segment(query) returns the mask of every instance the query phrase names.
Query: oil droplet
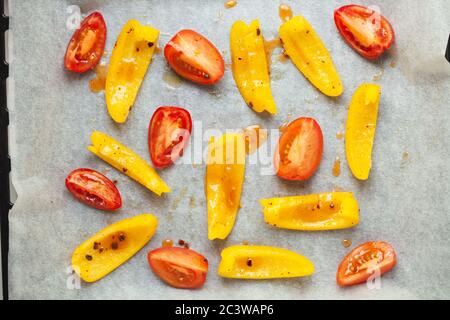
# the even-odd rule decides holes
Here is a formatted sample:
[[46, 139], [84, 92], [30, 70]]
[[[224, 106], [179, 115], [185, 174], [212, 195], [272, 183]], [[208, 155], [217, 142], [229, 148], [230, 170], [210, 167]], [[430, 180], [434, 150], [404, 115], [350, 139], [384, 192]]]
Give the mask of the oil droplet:
[[279, 127], [280, 134], [281, 132], [282, 134], [286, 131], [288, 126], [289, 126], [289, 122], [286, 122], [284, 123], [280, 126]]
[[107, 68], [106, 64], [100, 64], [95, 68], [96, 78], [90, 80], [89, 83], [89, 87], [92, 93], [97, 93], [104, 90], [105, 88], [107, 73]]
[[344, 190], [342, 187], [335, 185], [333, 187], [333, 192], [343, 192]]
[[337, 132], [336, 135], [336, 139], [341, 140], [344, 138], [344, 132]]
[[286, 4], [281, 4], [279, 7], [279, 16], [281, 20], [281, 21], [285, 22], [290, 20], [293, 16], [293, 14], [292, 10], [290, 6]]
[[279, 54], [277, 59], [279, 62], [286, 63], [289, 59], [289, 57], [285, 51], [284, 49], [282, 52], [282, 53]]
[[249, 243], [247, 240], [245, 240], [241, 243], [246, 246], [250, 244]]
[[173, 247], [173, 240], [169, 239], [164, 239], [162, 242], [162, 247]]
[[378, 73], [373, 76], [373, 81], [377, 81], [381, 80], [382, 77], [384, 72], [384, 69], [381, 69]]
[[257, 151], [264, 142], [267, 141], [268, 135], [267, 130], [262, 129], [260, 125], [253, 125], [255, 126], [250, 126], [244, 129], [243, 130], [243, 134], [245, 141], [246, 154], [248, 155], [252, 154]]
[[269, 70], [270, 69], [271, 61], [271, 57], [274, 50], [281, 47], [281, 43], [280, 38], [274, 38], [276, 39], [268, 40], [264, 39], [264, 46]]
[[237, 1], [235, 0], [230, 0], [226, 2], [225, 2], [224, 6], [226, 9], [230, 9], [236, 6], [237, 5]]
[[109, 54], [107, 53], [109, 52], [105, 51], [104, 50], [103, 57], [105, 57]]
[[402, 160], [405, 161], [407, 161], [409, 158], [409, 153], [405, 151], [402, 156]]
[[293, 114], [288, 114], [286, 121], [282, 123], [279, 127], [279, 129], [280, 133], [284, 133], [289, 125], [291, 121], [292, 115]]
[[340, 176], [341, 170], [341, 161], [339, 157], [337, 156], [334, 163], [332, 171], [333, 176], [337, 177]]
[[409, 162], [409, 154], [406, 150], [402, 155], [402, 159], [401, 168], [404, 168]]
[[190, 199], [190, 206], [192, 209], [196, 208], [196, 200], [194, 196], [193, 195]]
[[352, 241], [348, 239], [344, 239], [343, 241], [342, 239], [342, 245], [346, 248], [350, 247], [352, 243]]
[[160, 54], [162, 50], [161, 47], [157, 45], [154, 52], [155, 55]]
[[173, 201], [171, 208], [173, 211], [177, 209], [178, 207], [178, 206], [183, 199], [187, 192], [187, 187], [183, 187], [180, 192], [178, 197]]
[[182, 84], [182, 80], [177, 74], [170, 70], [168, 70], [164, 72], [163, 77], [163, 81], [167, 84], [172, 88], [177, 88], [181, 86]]
[[395, 68], [397, 63], [396, 60], [392, 60], [390, 63], [390, 67], [393, 68]]

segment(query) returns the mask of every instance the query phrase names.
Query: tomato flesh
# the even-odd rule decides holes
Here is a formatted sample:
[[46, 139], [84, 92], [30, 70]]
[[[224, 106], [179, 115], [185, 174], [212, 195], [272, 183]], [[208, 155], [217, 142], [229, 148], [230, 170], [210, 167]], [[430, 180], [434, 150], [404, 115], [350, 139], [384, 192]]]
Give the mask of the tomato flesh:
[[115, 184], [106, 177], [100, 173], [90, 169], [86, 169], [78, 169], [70, 173], [66, 179], [65, 183], [67, 188], [77, 199], [86, 204], [97, 209], [108, 211], [113, 211], [121, 208], [122, 202], [120, 193]]
[[362, 56], [368, 59], [376, 59], [388, 49], [394, 41], [394, 31], [387, 19], [372, 9], [363, 6], [355, 5], [347, 5], [335, 10], [334, 15], [335, 23], [339, 31], [347, 43]]
[[225, 68], [224, 62], [223, 58], [217, 48], [207, 39], [203, 36], [192, 30], [181, 30], [173, 37], [165, 47], [164, 52], [165, 57], [172, 69], [183, 78], [199, 84], [208, 85], [216, 83], [223, 77]]
[[275, 166], [278, 176], [284, 179], [291, 180], [307, 180], [315, 173], [319, 166], [321, 161], [323, 150], [323, 136], [322, 131], [315, 119], [302, 117], [289, 124], [280, 138], [275, 157]]
[[349, 286], [362, 283], [368, 280], [371, 275], [378, 270], [380, 276], [386, 272], [390, 271], [396, 265], [396, 253], [391, 245], [385, 242], [378, 241], [364, 243], [353, 250], [345, 257], [339, 266], [337, 273], [337, 283], [341, 286]]
[[98, 64], [103, 55], [106, 41], [107, 31], [107, 27], [102, 14], [98, 12], [94, 12], [83, 20], [79, 29], [77, 29], [69, 42], [65, 57], [65, 66], [68, 70], [79, 73], [82, 73], [92, 69]]
[[204, 256], [190, 249], [177, 247], [164, 247], [152, 251], [148, 253], [148, 261], [151, 268], [156, 275], [172, 287], [184, 289], [196, 289], [201, 287], [204, 285], [208, 271], [208, 261]]
[[189, 142], [192, 129], [192, 122], [190, 114], [187, 110], [177, 107], [163, 106], [165, 107], [159, 107], [152, 116], [149, 127], [148, 141], [150, 153], [153, 164], [158, 168], [165, 168], [170, 166], [183, 155], [183, 153]]

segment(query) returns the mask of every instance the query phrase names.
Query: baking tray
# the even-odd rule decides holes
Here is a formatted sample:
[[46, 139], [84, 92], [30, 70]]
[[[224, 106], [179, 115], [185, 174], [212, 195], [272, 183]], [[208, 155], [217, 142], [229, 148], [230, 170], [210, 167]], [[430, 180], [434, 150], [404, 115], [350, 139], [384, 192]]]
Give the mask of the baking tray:
[[8, 213], [11, 206], [10, 201], [9, 179], [10, 167], [10, 160], [8, 150], [8, 126], [9, 120], [7, 106], [7, 87], [6, 82], [9, 75], [9, 68], [6, 60], [5, 33], [9, 27], [9, 19], [4, 13], [4, 1], [0, 1], [0, 76], [0, 215], [1, 237], [0, 241], [1, 247], [1, 261], [2, 281], [0, 285], [2, 298], [8, 300], [8, 295], [7, 274], [8, 270], [7, 266], [8, 244]]
[[[170, 73], [162, 55], [156, 55], [126, 126], [116, 126], [105, 111], [104, 96], [92, 94], [88, 89], [88, 81], [93, 75], [74, 75], [63, 71], [62, 61], [67, 43], [73, 31], [66, 29], [69, 5], [79, 6], [84, 14], [97, 9], [105, 15], [109, 33], [106, 49], [109, 53], [119, 32], [128, 19], [134, 18], [159, 28], [162, 33], [158, 44], [162, 46], [181, 28], [192, 28], [204, 34], [216, 44], [229, 65], [229, 31], [233, 21], [259, 19], [264, 36], [269, 39], [275, 38], [280, 22], [277, 9], [281, 1], [240, 0], [234, 9], [224, 10], [224, 1], [177, 0], [169, 1], [128, 0], [72, 1], [41, 0], [37, 1], [12, 1], [10, 11], [12, 36], [11, 86], [9, 90], [11, 178], [19, 196], [10, 214], [9, 295], [13, 299], [341, 299], [446, 298], [450, 297], [449, 208], [449, 145], [450, 67], [443, 55], [448, 38], [450, 2], [442, 0], [428, 1], [359, 1], [364, 5], [376, 5], [393, 24], [397, 35], [395, 46], [388, 55], [376, 62], [368, 62], [353, 52], [343, 41], [335, 29], [332, 12], [347, 1], [284, 1], [310, 21], [329, 49], [345, 86], [345, 93], [339, 99], [330, 99], [317, 92], [290, 63], [277, 62], [275, 51], [271, 70], [272, 88], [280, 113], [273, 117], [257, 115], [246, 107], [235, 86], [229, 68], [220, 84], [205, 88], [185, 82], [176, 85], [164, 81]], [[247, 165], [242, 205], [234, 230], [227, 240], [211, 242], [206, 239], [206, 208], [203, 190], [204, 165], [178, 165], [161, 173], [174, 192], [160, 199], [86, 152], [92, 130], [105, 131], [131, 147], [149, 161], [146, 140], [148, 121], [158, 105], [179, 105], [189, 109], [194, 120], [194, 133], [200, 128], [236, 129], [255, 124], [274, 130], [287, 120], [302, 116], [314, 116], [323, 128], [325, 139], [324, 157], [319, 171], [310, 181], [302, 183], [286, 182], [265, 173], [261, 165]], [[78, 244], [108, 224], [144, 212], [154, 212], [160, 223], [157, 233], [150, 243], [131, 260], [98, 283], [75, 285], [70, 265], [71, 253]], [[361, 206], [361, 224], [354, 229], [328, 232], [297, 232], [275, 229], [264, 224], [258, 200], [262, 198], [322, 192], [337, 188], [354, 192]], [[316, 273], [309, 278], [269, 281], [233, 281], [219, 278], [216, 274], [222, 248], [244, 242], [288, 248], [309, 257], [316, 265]], [[345, 163], [343, 140], [336, 139], [336, 133], [344, 130], [348, 104], [355, 89], [363, 82], [377, 82], [383, 87], [371, 177], [367, 182], [355, 181]], [[164, 238], [183, 239], [208, 257], [211, 270], [204, 288], [195, 292], [172, 289], [156, 279], [146, 264], [146, 252], [159, 246]], [[380, 239], [392, 243], [398, 254], [398, 264], [394, 270], [382, 277], [380, 287], [370, 288], [364, 285], [343, 289], [335, 286], [336, 267], [349, 249], [342, 246], [342, 239], [350, 239], [354, 245]], [[76, 167], [89, 167], [106, 173], [112, 180], [117, 180], [124, 197], [124, 208], [115, 214], [103, 214], [77, 203], [64, 188], [64, 177]], [[336, 155], [343, 159], [341, 176], [335, 178], [331, 173]]]

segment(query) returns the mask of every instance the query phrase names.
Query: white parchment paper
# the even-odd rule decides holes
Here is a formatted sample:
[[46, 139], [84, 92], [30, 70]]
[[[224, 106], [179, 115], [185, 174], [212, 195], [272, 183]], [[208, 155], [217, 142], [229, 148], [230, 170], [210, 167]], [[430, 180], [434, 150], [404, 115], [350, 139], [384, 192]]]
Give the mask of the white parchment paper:
[[[244, 104], [228, 68], [222, 81], [216, 86], [205, 88], [183, 81], [179, 87], [162, 81], [168, 71], [162, 54], [156, 55], [143, 84], [134, 109], [125, 125], [115, 125], [107, 114], [103, 94], [92, 94], [87, 87], [94, 74], [76, 75], [64, 71], [63, 62], [66, 47], [73, 31], [66, 29], [67, 6], [78, 5], [84, 13], [100, 9], [108, 24], [108, 40], [106, 49], [109, 53], [123, 25], [132, 17], [162, 30], [159, 46], [163, 47], [173, 34], [182, 28], [191, 28], [205, 35], [223, 52], [226, 63], [230, 63], [229, 32], [233, 21], [259, 19], [264, 36], [270, 40], [276, 36], [280, 22], [278, 11], [279, 1], [238, 0], [236, 8], [224, 10], [224, 1], [176, 0], [165, 1], [131, 0], [76, 1], [72, 0], [12, 0], [11, 7], [12, 50], [10, 93], [12, 176], [19, 197], [10, 215], [9, 291], [11, 299], [215, 299], [243, 299], [450, 298], [449, 210], [450, 66], [443, 57], [450, 28], [450, 2], [445, 0], [359, 1], [364, 5], [377, 5], [394, 26], [397, 41], [391, 52], [378, 62], [368, 62], [349, 48], [338, 34], [333, 21], [333, 10], [348, 2], [323, 0], [283, 1], [309, 20], [330, 50], [345, 87], [345, 93], [338, 99], [327, 98], [312, 87], [290, 62], [278, 62], [274, 53], [272, 69], [272, 87], [279, 113], [272, 117], [257, 115]], [[325, 147], [323, 160], [319, 170], [310, 181], [303, 183], [284, 182], [274, 176], [260, 174], [259, 165], [247, 165], [241, 209], [232, 234], [226, 241], [207, 241], [207, 217], [203, 183], [205, 166], [178, 165], [162, 172], [162, 176], [173, 189], [173, 193], [159, 198], [86, 151], [92, 130], [105, 131], [133, 149], [148, 160], [147, 126], [153, 112], [159, 105], [178, 105], [190, 110], [194, 121], [202, 121], [203, 128], [236, 129], [256, 124], [273, 130], [289, 119], [307, 115], [316, 118], [324, 131]], [[133, 258], [111, 274], [95, 284], [74, 286], [70, 272], [70, 257], [76, 246], [108, 224], [145, 212], [153, 212], [159, 219], [159, 229], [151, 242]], [[361, 206], [361, 223], [355, 229], [331, 232], [295, 232], [268, 227], [264, 222], [258, 199], [330, 191], [336, 187], [354, 192]], [[243, 242], [288, 248], [309, 257], [316, 265], [316, 273], [309, 278], [269, 281], [241, 281], [220, 279], [216, 273], [222, 248]], [[358, 182], [351, 175], [345, 162], [344, 141], [336, 139], [336, 133], [344, 130], [348, 105], [354, 91], [361, 83], [375, 81], [383, 87], [371, 174], [368, 182]], [[159, 246], [164, 238], [183, 239], [209, 259], [210, 271], [205, 288], [195, 291], [184, 291], [171, 288], [155, 277], [147, 265], [146, 252]], [[370, 289], [365, 285], [342, 289], [335, 284], [336, 267], [349, 249], [342, 247], [342, 239], [351, 239], [353, 246], [372, 240], [386, 240], [394, 246], [398, 255], [398, 266], [383, 277], [379, 289]], [[79, 167], [89, 167], [105, 173], [118, 183], [125, 203], [118, 213], [105, 214], [80, 204], [65, 189], [64, 180], [69, 171]], [[341, 176], [333, 178], [332, 167], [336, 155], [343, 160]]]

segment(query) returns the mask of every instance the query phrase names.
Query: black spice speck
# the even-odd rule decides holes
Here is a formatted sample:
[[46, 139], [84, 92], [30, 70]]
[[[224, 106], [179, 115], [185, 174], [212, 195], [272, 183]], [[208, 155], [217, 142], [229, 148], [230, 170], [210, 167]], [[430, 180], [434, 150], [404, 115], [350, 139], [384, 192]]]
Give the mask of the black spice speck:
[[86, 260], [91, 261], [92, 261], [93, 257], [91, 255], [87, 255], [85, 256]]

